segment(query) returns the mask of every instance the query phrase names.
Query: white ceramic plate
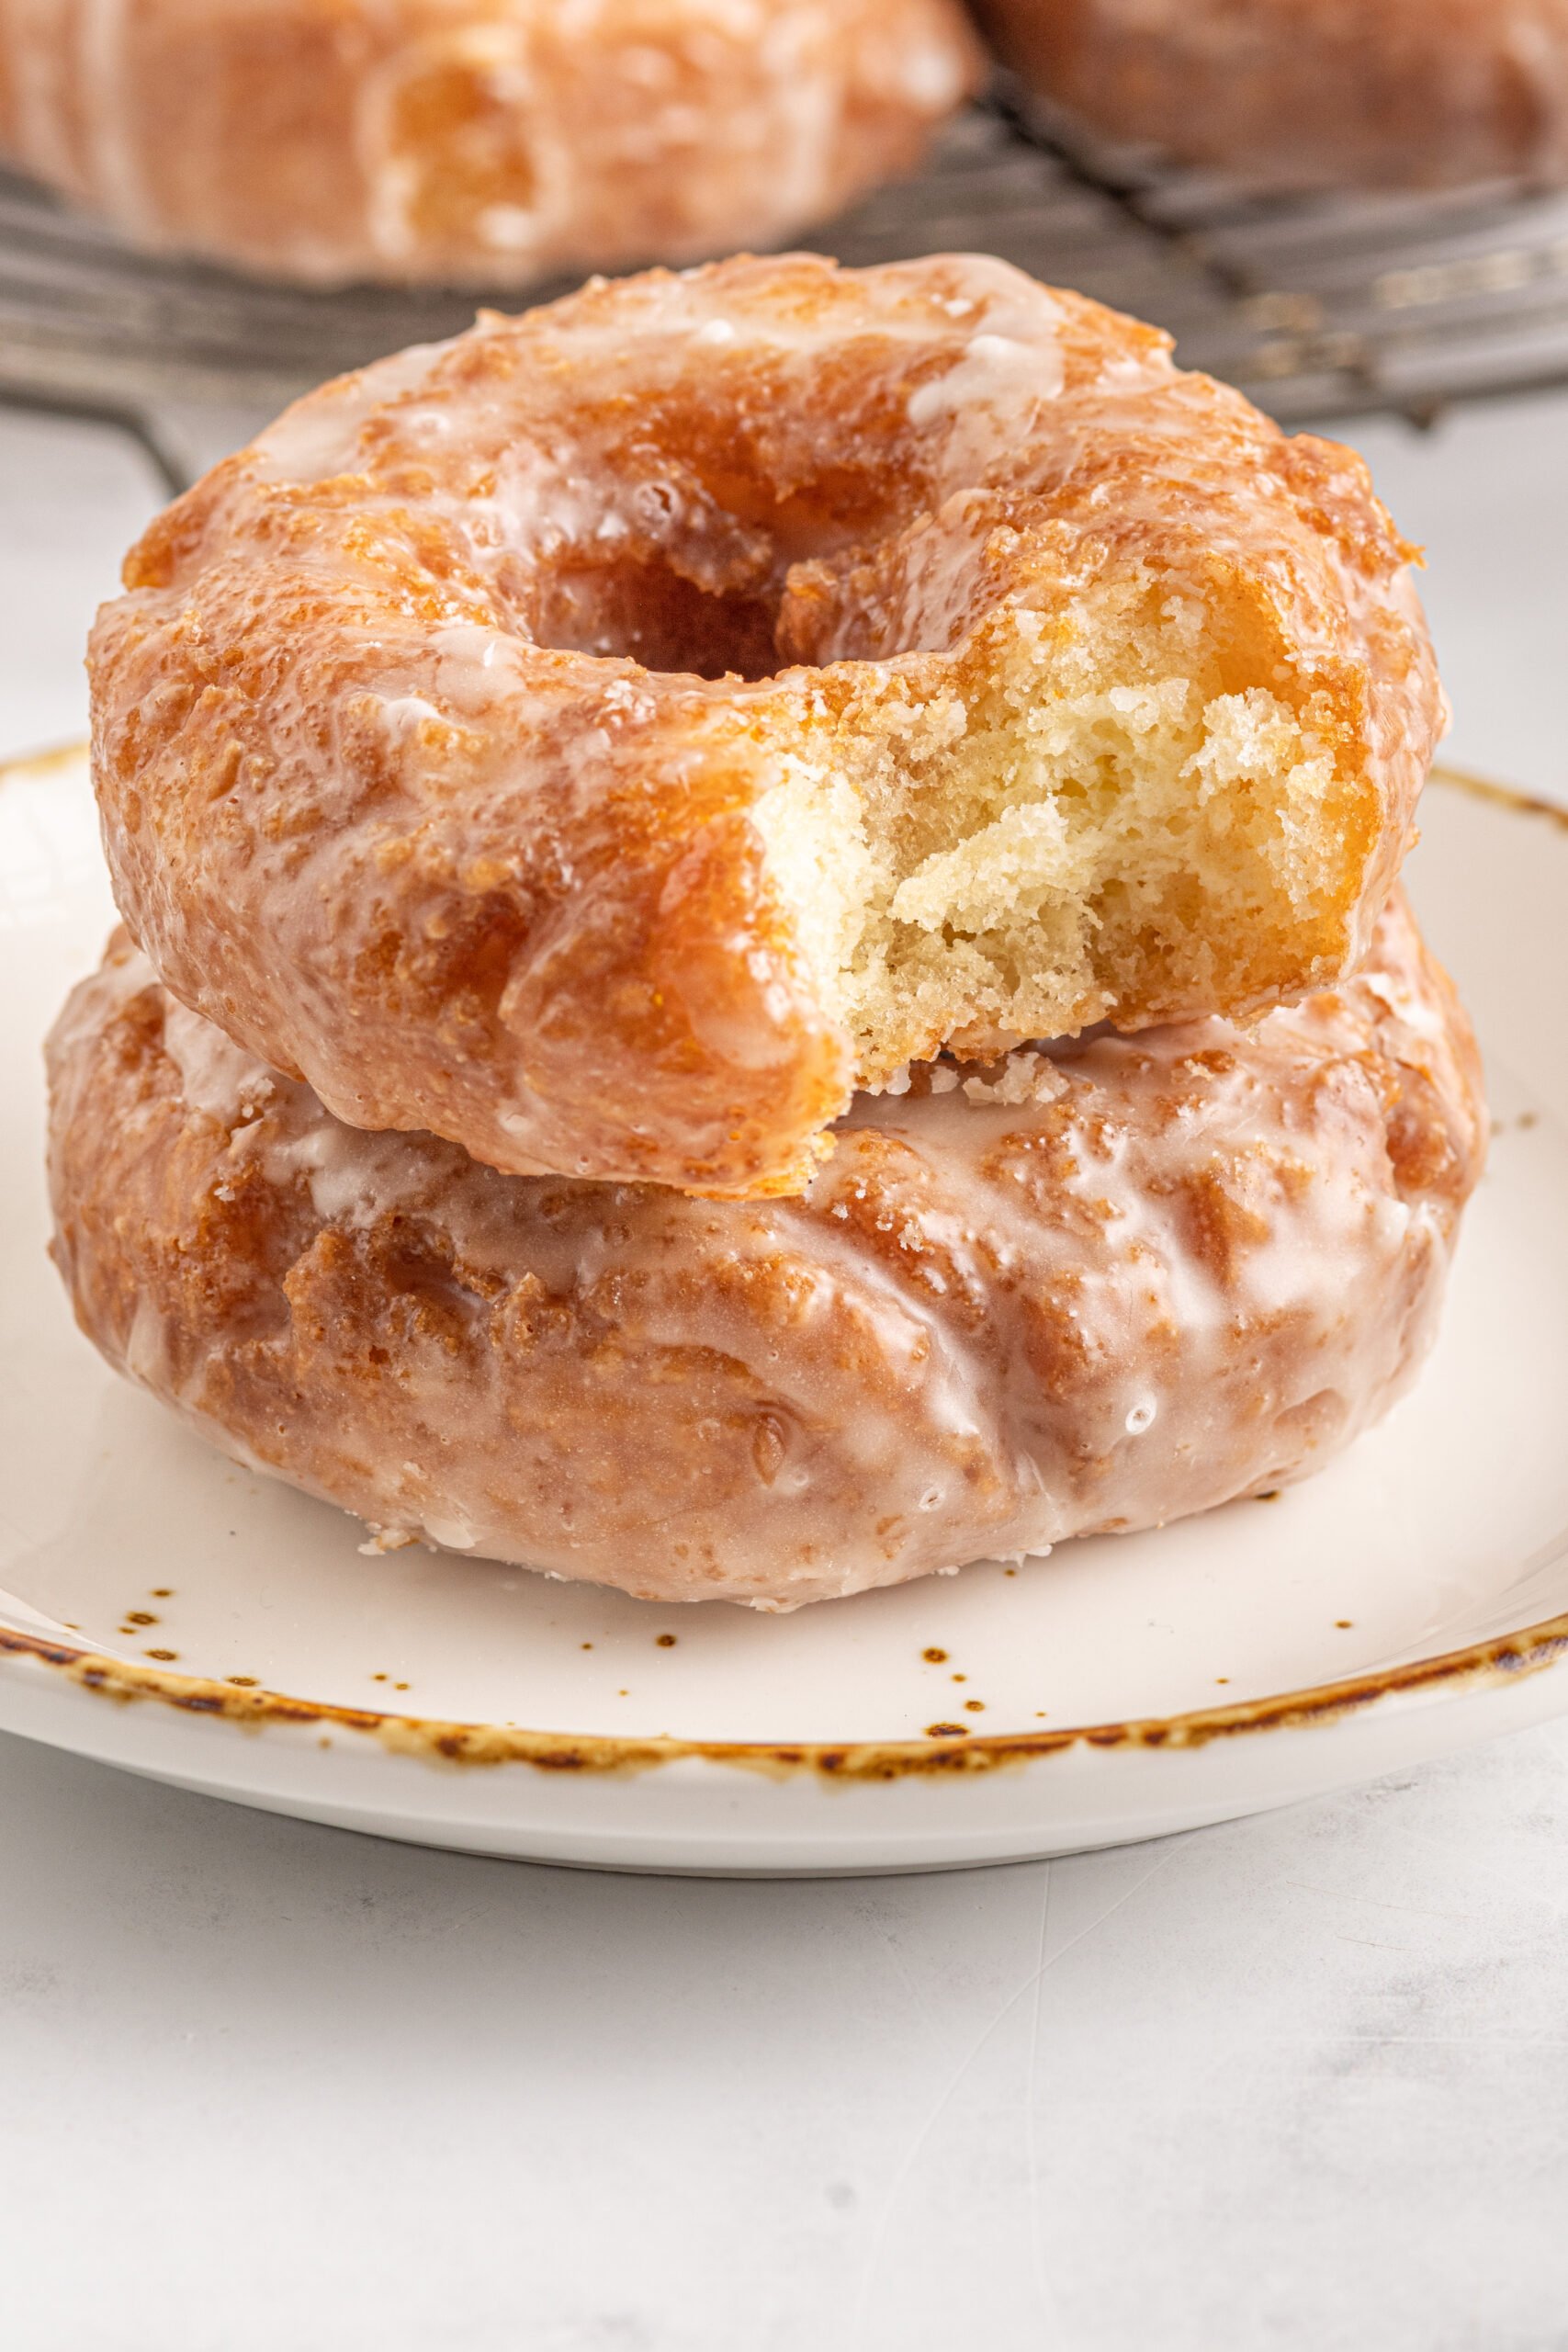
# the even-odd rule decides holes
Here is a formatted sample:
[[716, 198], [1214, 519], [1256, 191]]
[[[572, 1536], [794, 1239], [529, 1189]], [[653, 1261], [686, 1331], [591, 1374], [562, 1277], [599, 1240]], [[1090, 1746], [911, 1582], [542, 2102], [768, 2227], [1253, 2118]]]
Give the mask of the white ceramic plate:
[[0, 1177], [0, 1727], [250, 1804], [431, 1844], [620, 1868], [777, 1872], [886, 1870], [987, 1862], [1126, 1841], [1282, 1804], [1568, 1707], [1568, 820], [1480, 786], [1440, 785], [1428, 793], [1413, 883], [1431, 940], [1459, 975], [1482, 1032], [1498, 1129], [1490, 1171], [1470, 1213], [1439, 1350], [1415, 1396], [1382, 1428], [1310, 1485], [1149, 1535], [1079, 1543], [1016, 1570], [990, 1565], [776, 1620], [714, 1604], [672, 1611], [420, 1549], [364, 1558], [357, 1522], [233, 1467], [107, 1373], [74, 1329], [44, 1250], [39, 1040], [68, 984], [95, 961], [112, 915], [80, 754], [9, 770], [0, 789], [0, 1080], [7, 1110]]

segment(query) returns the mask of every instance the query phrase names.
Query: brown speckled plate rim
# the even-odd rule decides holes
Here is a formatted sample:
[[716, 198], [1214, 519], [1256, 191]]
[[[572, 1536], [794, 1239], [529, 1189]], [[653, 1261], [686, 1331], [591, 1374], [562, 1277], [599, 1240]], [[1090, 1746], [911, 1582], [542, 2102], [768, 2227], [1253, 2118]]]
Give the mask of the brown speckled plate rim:
[[[1496, 1639], [1367, 1674], [1262, 1699], [1173, 1715], [1036, 1731], [865, 1743], [731, 1742], [552, 1733], [344, 1707], [158, 1669], [0, 1626], [0, 1664], [48, 1668], [82, 1690], [124, 1704], [152, 1700], [186, 1714], [220, 1719], [251, 1731], [275, 1725], [369, 1736], [387, 1749], [435, 1765], [468, 1766], [524, 1763], [547, 1771], [629, 1773], [689, 1759], [780, 1776], [806, 1772], [840, 1782], [985, 1772], [1075, 1750], [1195, 1749], [1247, 1733], [1327, 1725], [1388, 1698], [1444, 1698], [1469, 1684], [1491, 1685], [1551, 1668], [1568, 1654], [1567, 1611]], [[1433, 769], [1431, 780], [1514, 813], [1539, 817], [1568, 831], [1568, 809], [1455, 767]], [[64, 770], [84, 759], [85, 746], [72, 745], [0, 763], [0, 786], [15, 775]]]

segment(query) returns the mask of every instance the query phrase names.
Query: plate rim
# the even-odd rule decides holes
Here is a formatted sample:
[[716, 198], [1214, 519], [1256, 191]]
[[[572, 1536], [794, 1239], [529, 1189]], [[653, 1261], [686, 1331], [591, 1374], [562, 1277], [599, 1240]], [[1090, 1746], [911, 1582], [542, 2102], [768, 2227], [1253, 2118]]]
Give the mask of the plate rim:
[[1322, 1728], [1396, 1698], [1423, 1705], [1556, 1668], [1568, 1657], [1568, 1611], [1517, 1632], [1438, 1656], [1307, 1688], [1177, 1714], [1020, 1732], [862, 1742], [748, 1742], [558, 1732], [355, 1708], [163, 1670], [0, 1626], [0, 1675], [30, 1665], [51, 1669], [74, 1690], [118, 1703], [156, 1701], [183, 1715], [226, 1723], [241, 1731], [326, 1729], [369, 1736], [388, 1751], [434, 1766], [529, 1766], [547, 1773], [628, 1775], [682, 1761], [748, 1770], [776, 1779], [805, 1776], [843, 1783], [978, 1775], [1078, 1752], [1191, 1751], [1251, 1733]]
[[[158, 1702], [179, 1713], [249, 1730], [328, 1726], [372, 1737], [389, 1750], [431, 1764], [525, 1764], [543, 1771], [626, 1774], [684, 1760], [765, 1773], [773, 1779], [806, 1774], [839, 1781], [979, 1774], [1073, 1753], [1197, 1748], [1247, 1734], [1326, 1725], [1394, 1698], [1427, 1705], [1473, 1686], [1508, 1682], [1558, 1667], [1568, 1656], [1568, 1611], [1504, 1634], [1427, 1657], [1247, 1701], [1172, 1714], [1027, 1731], [863, 1742], [725, 1741], [558, 1732], [347, 1706], [164, 1669], [0, 1625], [0, 1672], [46, 1668], [82, 1692], [118, 1702]], [[1540, 818], [1568, 833], [1568, 808], [1454, 764], [1434, 764], [1427, 781], [1512, 814]], [[21, 776], [50, 775], [90, 763], [90, 745], [76, 741], [0, 760], [0, 788]]]

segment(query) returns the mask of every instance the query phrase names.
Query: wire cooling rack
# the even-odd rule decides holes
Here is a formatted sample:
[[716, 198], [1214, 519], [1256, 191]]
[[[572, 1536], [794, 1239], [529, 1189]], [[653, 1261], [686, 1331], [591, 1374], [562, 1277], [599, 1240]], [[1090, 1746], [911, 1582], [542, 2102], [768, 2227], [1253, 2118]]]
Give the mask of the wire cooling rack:
[[[1291, 425], [1383, 410], [1425, 424], [1452, 401], [1568, 382], [1568, 194], [1534, 194], [1511, 183], [1438, 195], [1276, 198], [1091, 143], [1004, 85], [952, 128], [921, 177], [884, 190], [809, 241], [857, 265], [942, 250], [986, 250], [1171, 329], [1183, 363], [1228, 378]], [[168, 418], [207, 409], [258, 418], [324, 378], [389, 350], [457, 331], [473, 317], [475, 295], [363, 288], [330, 294], [269, 285], [169, 258], [137, 254], [31, 185], [0, 174], [0, 400], [110, 422], [137, 435], [174, 487], [192, 469]], [[519, 307], [515, 292], [496, 295], [499, 307]]]

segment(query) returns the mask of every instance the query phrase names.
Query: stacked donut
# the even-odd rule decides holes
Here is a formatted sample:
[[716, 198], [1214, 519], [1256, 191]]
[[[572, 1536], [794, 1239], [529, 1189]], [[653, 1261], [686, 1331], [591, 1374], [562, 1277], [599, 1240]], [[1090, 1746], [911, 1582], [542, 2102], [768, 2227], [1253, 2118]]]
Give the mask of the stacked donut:
[[1424, 952], [1395, 878], [1444, 708], [1403, 544], [1351, 452], [1280, 433], [1235, 392], [1173, 368], [1164, 336], [987, 259], [942, 257], [857, 274], [796, 255], [632, 278], [381, 363], [304, 400], [152, 525], [92, 641], [95, 776], [124, 933], [51, 1040], [55, 1253], [84, 1329], [110, 1360], [231, 1452], [362, 1516], [381, 1545], [419, 1537], [666, 1600], [723, 1597], [781, 1609], [1098, 1531], [1148, 1526], [1307, 1474], [1387, 1409], [1420, 1363], [1485, 1135], [1473, 1042], [1447, 981]]

